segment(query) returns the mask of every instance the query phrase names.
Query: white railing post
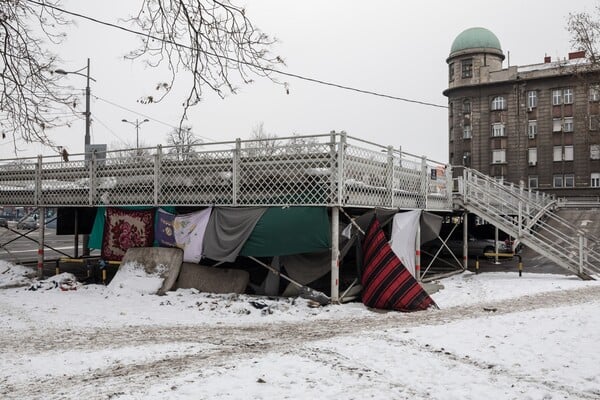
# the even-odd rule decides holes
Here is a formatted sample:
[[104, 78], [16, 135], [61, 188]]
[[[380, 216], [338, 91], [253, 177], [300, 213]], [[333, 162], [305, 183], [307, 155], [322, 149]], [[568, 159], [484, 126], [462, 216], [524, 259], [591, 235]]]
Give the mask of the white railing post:
[[34, 204], [37, 206], [41, 204], [42, 194], [42, 174], [43, 160], [42, 155], [38, 155], [37, 159], [35, 179]]
[[421, 156], [421, 186], [420, 190], [423, 197], [423, 203], [422, 208], [427, 211], [428, 199], [428, 191], [429, 175], [427, 169], [427, 161], [426, 156]]
[[233, 152], [232, 173], [232, 204], [235, 206], [239, 205], [238, 204], [239, 178], [240, 173], [241, 143], [241, 138], [236, 138], [235, 144], [235, 148]]
[[162, 183], [161, 174], [162, 152], [162, 145], [158, 144], [157, 146], [156, 153], [154, 157], [154, 205], [159, 207], [159, 198], [161, 191], [161, 181]]
[[336, 200], [335, 204], [342, 205], [344, 183], [343, 185], [344, 175], [344, 161], [347, 141], [347, 137], [346, 132], [342, 131], [340, 134], [340, 139], [337, 156], [337, 173], [336, 177], [337, 183]]
[[394, 173], [394, 160], [393, 147], [388, 145], [387, 150], [387, 159], [386, 182], [386, 187], [389, 192], [390, 200], [390, 207], [394, 208], [394, 179], [393, 181]]
[[90, 158], [86, 164], [87, 164], [89, 171], [88, 170], [89, 175], [88, 202], [88, 206], [95, 206], [96, 190], [97, 185], [97, 181], [96, 174], [97, 174], [96, 167], [96, 161], [97, 159], [95, 150], [90, 154]]

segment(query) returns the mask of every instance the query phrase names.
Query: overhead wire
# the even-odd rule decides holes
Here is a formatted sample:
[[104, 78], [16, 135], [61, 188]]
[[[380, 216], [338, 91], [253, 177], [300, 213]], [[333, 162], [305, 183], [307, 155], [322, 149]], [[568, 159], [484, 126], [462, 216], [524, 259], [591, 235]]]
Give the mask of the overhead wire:
[[199, 51], [211, 56], [218, 57], [234, 62], [261, 69], [270, 72], [310, 82], [370, 95], [406, 102], [433, 107], [447, 109], [449, 106], [424, 101], [406, 98], [349, 86], [296, 74], [254, 64], [243, 60], [235, 59], [223, 55], [219, 55], [174, 41], [163, 38], [108, 22], [76, 12], [70, 11], [54, 5], [40, 2], [35, 0], [27, 0], [28, 2], [45, 7], [76, 17], [133, 34], [176, 46], [182, 48]]
[[[149, 115], [141, 113], [116, 103], [92, 94], [92, 97], [96, 98], [96, 99], [136, 115], [146, 118], [150, 120], [166, 126], [173, 129], [180, 129], [180, 127], [168, 123], [157, 119]], [[200, 138], [208, 140], [213, 142], [217, 141], [216, 139], [194, 133], [194, 135]]]
[[106, 130], [125, 146], [129, 146], [131, 144], [129, 144], [118, 135], [105, 123], [95, 115], [94, 116], [94, 121], [96, 121], [102, 125]]

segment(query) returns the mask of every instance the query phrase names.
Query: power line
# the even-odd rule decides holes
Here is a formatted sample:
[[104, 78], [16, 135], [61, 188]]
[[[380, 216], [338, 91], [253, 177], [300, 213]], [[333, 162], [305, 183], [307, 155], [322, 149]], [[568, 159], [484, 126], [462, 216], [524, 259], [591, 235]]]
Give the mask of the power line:
[[370, 95], [417, 104], [433, 107], [447, 109], [448, 106], [386, 94], [363, 89], [356, 88], [344, 85], [312, 78], [267, 67], [263, 67], [249, 62], [220, 55], [199, 49], [170, 40], [155, 36], [94, 18], [86, 15], [66, 10], [57, 6], [43, 3], [33, 0], [26, 0], [37, 5], [50, 8], [63, 13], [91, 21], [92, 22], [124, 31], [133, 34], [141, 36], [179, 47], [196, 51], [202, 52], [208, 55], [225, 59], [233, 62], [242, 64], [270, 72], [302, 80], [310, 82]]
[[[150, 120], [161, 124], [174, 129], [180, 129], [179, 126], [172, 125], [163, 121], [157, 119], [151, 116], [138, 112], [126, 107], [113, 102], [102, 98], [92, 94], [92, 97], [111, 105], [139, 116], [150, 119]], [[195, 136], [205, 139], [214, 142], [218, 141], [212, 138], [194, 133]]]
[[119, 141], [126, 146], [130, 145], [120, 137], [106, 124], [95, 115], [94, 118], [94, 120], [98, 122], [110, 133]]

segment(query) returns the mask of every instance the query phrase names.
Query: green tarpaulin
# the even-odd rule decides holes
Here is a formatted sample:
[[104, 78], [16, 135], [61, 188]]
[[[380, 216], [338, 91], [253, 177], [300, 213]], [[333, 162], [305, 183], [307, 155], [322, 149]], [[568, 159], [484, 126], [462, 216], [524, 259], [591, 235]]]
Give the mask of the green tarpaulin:
[[331, 248], [331, 231], [326, 207], [270, 207], [261, 218], [241, 250], [240, 255], [260, 257], [276, 256], [317, 252]]

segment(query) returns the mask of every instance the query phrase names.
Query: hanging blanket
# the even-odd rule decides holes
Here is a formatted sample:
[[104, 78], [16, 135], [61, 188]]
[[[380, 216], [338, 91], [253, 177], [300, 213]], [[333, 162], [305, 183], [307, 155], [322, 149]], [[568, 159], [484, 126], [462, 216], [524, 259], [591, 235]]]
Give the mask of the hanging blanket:
[[159, 246], [168, 247], [176, 247], [175, 237], [173, 224], [176, 216], [173, 214], [158, 208], [157, 213], [155, 229], [155, 239]]
[[430, 296], [424, 291], [422, 287], [403, 265], [399, 259], [393, 252], [381, 228], [378, 220], [374, 218], [369, 227], [363, 242], [364, 260], [365, 269], [362, 276], [363, 294], [363, 302], [366, 306], [381, 309], [390, 309], [400, 311], [408, 311], [425, 310], [434, 303]]
[[184, 249], [183, 261], [191, 263], [199, 263], [202, 257], [203, 251], [203, 245], [206, 229], [211, 214], [212, 206], [204, 210], [188, 214], [179, 215], [174, 218], [173, 226], [174, 230], [174, 237], [177, 247]]
[[113, 261], [119, 261], [123, 258], [128, 248], [147, 247], [151, 247], [153, 243], [153, 230], [154, 210], [138, 211], [113, 208], [106, 208], [106, 215], [101, 254], [103, 259]]
[[207, 226], [204, 241], [204, 256], [214, 260], [226, 262], [234, 262], [259, 220], [266, 211], [267, 207], [248, 207], [240, 208], [214, 207]]

